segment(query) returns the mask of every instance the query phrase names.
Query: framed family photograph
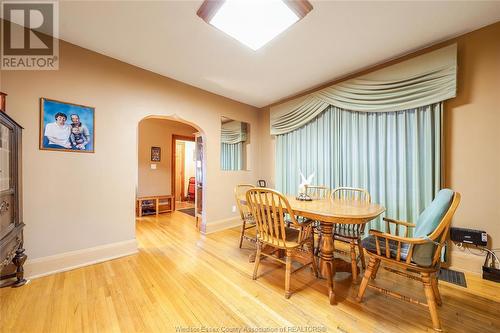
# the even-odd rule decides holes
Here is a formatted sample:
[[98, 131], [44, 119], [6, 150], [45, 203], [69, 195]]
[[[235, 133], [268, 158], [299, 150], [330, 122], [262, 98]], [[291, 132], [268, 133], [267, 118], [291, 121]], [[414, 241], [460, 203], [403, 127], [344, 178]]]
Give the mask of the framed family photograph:
[[95, 122], [95, 109], [91, 107], [44, 98], [40, 98], [40, 149], [47, 150], [92, 153], [94, 152]]
[[160, 162], [161, 160], [161, 148], [159, 147], [151, 147], [151, 161]]

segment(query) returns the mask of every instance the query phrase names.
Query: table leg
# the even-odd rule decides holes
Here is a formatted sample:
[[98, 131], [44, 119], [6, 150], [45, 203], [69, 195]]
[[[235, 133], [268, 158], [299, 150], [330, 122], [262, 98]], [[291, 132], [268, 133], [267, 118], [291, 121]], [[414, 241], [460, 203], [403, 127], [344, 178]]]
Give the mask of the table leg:
[[159, 214], [159, 198], [156, 198], [156, 216], [160, 215]]
[[143, 216], [142, 201], [142, 200], [137, 201], [139, 202], [139, 217], [142, 217]]
[[321, 239], [320, 246], [320, 256], [319, 265], [320, 277], [326, 278], [327, 282], [329, 297], [330, 304], [335, 304], [336, 302], [335, 297], [334, 278], [336, 270], [333, 252], [334, 252], [334, 243], [332, 235], [334, 224], [328, 223], [320, 222]]

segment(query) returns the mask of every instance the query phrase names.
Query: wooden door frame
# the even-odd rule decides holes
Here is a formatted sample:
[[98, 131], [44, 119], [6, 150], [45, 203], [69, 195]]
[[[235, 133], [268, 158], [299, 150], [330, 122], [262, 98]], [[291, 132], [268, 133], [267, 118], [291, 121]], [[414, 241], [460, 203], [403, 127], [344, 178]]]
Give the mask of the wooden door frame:
[[171, 194], [173, 197], [173, 211], [177, 210], [176, 209], [175, 190], [176, 190], [175, 183], [176, 167], [175, 163], [176, 155], [176, 145], [177, 141], [188, 141], [195, 142], [195, 136], [188, 136], [182, 135], [172, 134], [172, 142], [171, 163]]

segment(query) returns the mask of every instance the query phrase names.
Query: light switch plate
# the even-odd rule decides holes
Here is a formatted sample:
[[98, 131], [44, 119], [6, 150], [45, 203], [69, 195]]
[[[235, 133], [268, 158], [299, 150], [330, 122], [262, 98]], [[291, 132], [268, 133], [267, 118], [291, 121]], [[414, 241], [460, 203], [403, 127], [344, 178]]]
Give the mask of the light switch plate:
[[150, 165], [152, 170], [156, 170], [157, 168], [157, 164], [152, 164]]

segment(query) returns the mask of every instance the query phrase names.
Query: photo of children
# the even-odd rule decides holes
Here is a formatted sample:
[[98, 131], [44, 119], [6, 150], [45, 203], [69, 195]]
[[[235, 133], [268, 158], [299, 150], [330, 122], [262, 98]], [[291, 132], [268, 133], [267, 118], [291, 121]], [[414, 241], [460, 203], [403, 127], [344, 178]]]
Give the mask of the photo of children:
[[57, 150], [79, 152], [94, 152], [94, 108], [85, 106], [68, 103], [42, 98], [41, 100], [40, 149], [49, 150]]

